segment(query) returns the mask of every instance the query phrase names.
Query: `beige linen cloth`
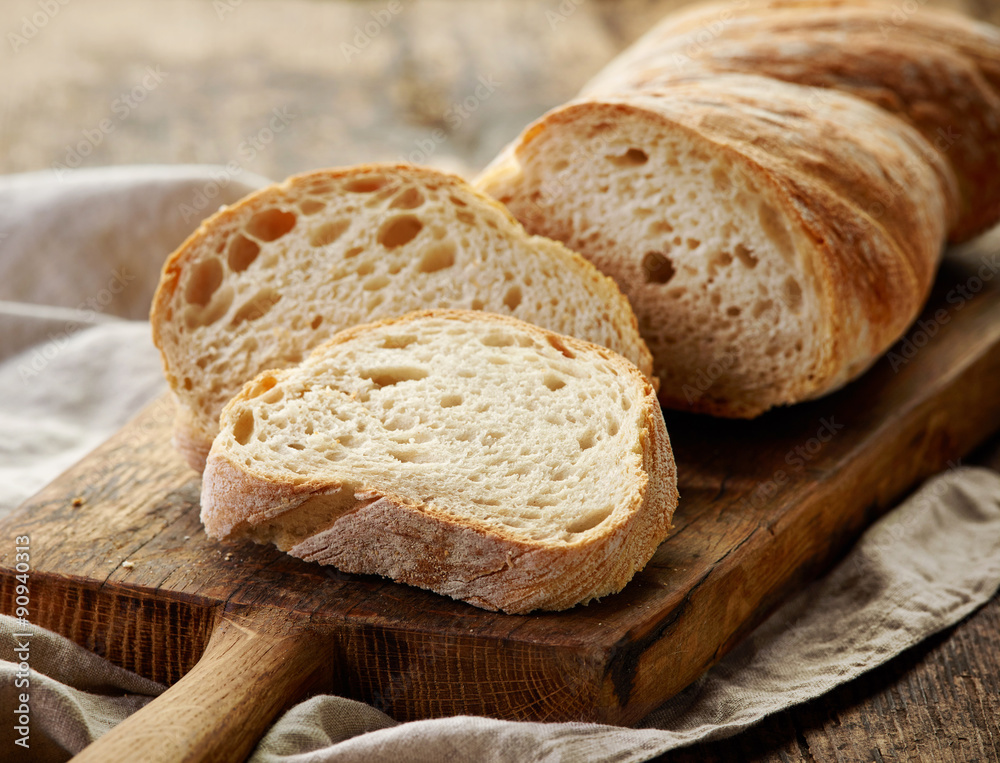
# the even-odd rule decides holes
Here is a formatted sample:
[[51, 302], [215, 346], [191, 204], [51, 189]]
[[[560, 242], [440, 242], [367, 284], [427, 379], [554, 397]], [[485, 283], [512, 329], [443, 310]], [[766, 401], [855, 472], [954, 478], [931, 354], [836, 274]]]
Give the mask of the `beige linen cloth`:
[[[735, 734], [770, 714], [827, 692], [963, 618], [991, 597], [1000, 585], [1000, 476], [986, 469], [960, 468], [936, 477], [872, 528], [834, 571], [788, 602], [700, 680], [633, 729], [587, 724], [512, 723], [477, 717], [446, 718], [399, 724], [371, 706], [336, 696], [317, 696], [295, 707], [275, 723], [252, 755], [257, 762], [504, 760], [514, 761], [645, 760], [676, 747]], [[7, 512], [116, 430], [164, 386], [145, 316], [163, 259], [206, 214], [265, 181], [205, 167], [136, 167], [70, 173], [58, 180], [53, 172], [0, 178], [0, 480], [0, 512]], [[0, 760], [65, 760], [163, 691], [163, 687], [114, 666], [54, 634], [32, 628], [30, 750], [14, 746], [13, 720], [18, 703], [17, 621], [5, 616], [0, 623]]]

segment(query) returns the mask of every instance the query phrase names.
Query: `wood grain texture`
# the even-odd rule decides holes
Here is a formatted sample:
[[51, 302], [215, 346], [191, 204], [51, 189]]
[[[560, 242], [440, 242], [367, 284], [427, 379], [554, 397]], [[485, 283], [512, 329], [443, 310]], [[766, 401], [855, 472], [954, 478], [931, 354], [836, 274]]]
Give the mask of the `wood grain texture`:
[[[1000, 673], [997, 669], [997, 657], [1000, 653], [1000, 593], [986, 605], [956, 625], [932, 637], [876, 669], [811, 702], [770, 717], [757, 726], [733, 738], [714, 743], [697, 745], [655, 758], [658, 763], [724, 763], [737, 759], [749, 763], [815, 763], [819, 761], [857, 761], [961, 763], [1000, 760]], [[1000, 471], [1000, 435], [996, 435], [966, 461]]]
[[318, 648], [310, 637], [313, 633], [294, 621], [289, 621], [282, 610], [262, 608], [243, 614], [230, 614], [216, 627], [200, 660], [191, 671], [139, 713], [135, 713], [73, 758], [78, 763], [141, 760], [145, 763], [224, 763], [243, 760], [250, 754], [257, 740], [256, 730], [267, 728], [279, 714], [301, 699], [309, 689], [331, 684], [335, 663], [328, 649]]
[[[172, 403], [156, 401], [123, 431], [27, 503], [0, 528], [6, 535], [31, 535], [33, 621], [64, 634], [129, 669], [173, 685], [204, 652], [218, 617], [277, 610], [339, 665], [336, 678], [317, 687], [370, 702], [400, 720], [471, 713], [518, 719], [635, 722], [710, 666], [792, 589], [823, 571], [867, 525], [917, 482], [965, 454], [1000, 427], [1000, 400], [995, 393], [1000, 366], [1000, 284], [991, 280], [971, 299], [949, 304], [955, 285], [970, 284], [995, 248], [948, 259], [924, 321], [939, 324], [926, 344], [915, 334], [903, 341], [923, 345], [895, 369], [888, 358], [858, 382], [829, 398], [743, 423], [672, 414], [668, 421], [677, 459], [682, 495], [674, 533], [624, 592], [564, 613], [505, 616], [372, 577], [347, 575], [288, 557], [270, 547], [210, 542], [198, 525], [199, 480], [169, 445]], [[0, 554], [0, 609], [13, 611], [12, 550]]]

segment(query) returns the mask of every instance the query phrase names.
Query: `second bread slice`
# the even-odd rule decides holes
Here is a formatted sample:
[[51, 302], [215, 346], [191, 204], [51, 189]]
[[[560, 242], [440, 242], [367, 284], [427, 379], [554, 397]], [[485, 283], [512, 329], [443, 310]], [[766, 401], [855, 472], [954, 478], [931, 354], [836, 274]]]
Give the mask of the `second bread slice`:
[[462, 311], [434, 311], [346, 330], [316, 349], [300, 366], [261, 374], [225, 407], [203, 478], [202, 520], [210, 537], [246, 537], [273, 544], [295, 556], [358, 573], [375, 573], [498, 611], [560, 610], [619, 590], [646, 564], [667, 533], [677, 501], [675, 464], [654, 388], [633, 365], [611, 351], [506, 317]]

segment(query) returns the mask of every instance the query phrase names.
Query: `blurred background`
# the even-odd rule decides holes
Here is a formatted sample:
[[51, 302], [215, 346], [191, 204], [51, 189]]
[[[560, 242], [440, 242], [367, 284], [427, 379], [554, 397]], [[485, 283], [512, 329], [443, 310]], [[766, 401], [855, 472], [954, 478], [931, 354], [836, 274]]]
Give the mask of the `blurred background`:
[[[306, 0], [142, 0], [5, 0], [0, 24], [3, 76], [0, 83], [0, 173], [146, 163], [202, 163], [226, 165], [234, 176], [247, 170], [276, 180], [313, 168], [382, 160], [407, 160], [469, 174], [478, 170], [529, 121], [573, 95], [592, 74], [669, 10], [688, 4], [685, 0], [380, 0], [369, 2]], [[909, 4], [947, 6], [1000, 24], [999, 0], [897, 0], [901, 8]]]

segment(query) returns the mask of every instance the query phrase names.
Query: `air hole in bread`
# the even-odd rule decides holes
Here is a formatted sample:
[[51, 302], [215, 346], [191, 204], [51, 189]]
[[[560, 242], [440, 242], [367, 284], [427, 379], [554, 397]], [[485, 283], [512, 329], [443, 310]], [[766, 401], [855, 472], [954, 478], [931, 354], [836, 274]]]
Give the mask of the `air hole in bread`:
[[378, 275], [367, 280], [364, 284], [362, 288], [367, 291], [376, 291], [382, 289], [390, 283], [389, 277], [384, 275]]
[[498, 332], [493, 332], [483, 337], [480, 337], [479, 341], [484, 345], [490, 347], [505, 347], [515, 345], [515, 339], [512, 337], [506, 334]]
[[183, 388], [189, 391], [193, 389], [193, 382], [189, 377], [185, 377], [183, 381]]
[[460, 207], [466, 207], [468, 206], [466, 202], [454, 195], [449, 195], [449, 200], [454, 204]]
[[780, 254], [787, 262], [791, 262], [793, 258], [793, 243], [789, 232], [778, 212], [771, 206], [763, 202], [758, 205], [758, 216], [762, 232], [773, 244]]
[[587, 430], [578, 440], [579, 446], [581, 450], [587, 450], [593, 447], [596, 443], [595, 437], [593, 431]]
[[229, 245], [229, 253], [225, 260], [229, 263], [229, 268], [235, 273], [241, 273], [249, 267], [260, 253], [260, 245], [256, 241], [252, 241], [242, 234], [234, 236], [232, 241]]
[[766, 312], [772, 309], [774, 305], [773, 301], [769, 299], [765, 299], [756, 301], [751, 315], [755, 318], [759, 318]]
[[314, 330], [318, 329], [321, 324], [322, 324], [323, 318], [322, 316], [315, 316], [310, 323], [310, 328]]
[[418, 340], [414, 335], [390, 335], [383, 341], [383, 347], [387, 349], [404, 349]]
[[305, 450], [304, 444], [292, 442], [294, 443], [288, 443], [287, 446], [288, 448], [293, 449], [299, 451]]
[[552, 391], [556, 391], [566, 386], [565, 380], [554, 374], [550, 373], [545, 375], [543, 382], [547, 388]]
[[346, 231], [350, 224], [350, 219], [344, 219], [324, 223], [312, 231], [310, 238], [310, 244], [315, 247], [320, 247], [328, 245], [339, 239], [342, 234]]
[[576, 357], [574, 353], [566, 347], [562, 341], [557, 337], [553, 335], [547, 335], [547, 340], [550, 345], [565, 357], [572, 359]]
[[[284, 396], [284, 390], [280, 387], [274, 387], [264, 394], [261, 399], [268, 404], [274, 404], [281, 401]], [[311, 435], [311, 431], [306, 433]]]
[[740, 315], [742, 311], [740, 307], [736, 306], [731, 306], [727, 308], [726, 313], [729, 316], [735, 317]]
[[431, 244], [425, 251], [418, 266], [418, 271], [424, 273], [432, 273], [454, 266], [456, 249], [454, 243], [447, 241], [442, 241], [437, 243]]
[[254, 386], [248, 391], [247, 396], [248, 399], [252, 399], [257, 397], [274, 388], [278, 381], [272, 376], [264, 376], [255, 382]]
[[513, 286], [509, 288], [504, 296], [503, 301], [506, 307], [512, 311], [514, 311], [521, 303], [522, 297], [522, 293], [519, 286]]
[[619, 156], [609, 154], [606, 158], [613, 164], [618, 167], [626, 167], [639, 166], [645, 164], [648, 160], [648, 154], [644, 151], [634, 147], [628, 149], [624, 154]]
[[359, 255], [364, 251], [364, 247], [353, 247], [345, 251], [344, 255], [343, 255], [345, 259], [349, 259], [355, 257]]
[[233, 435], [236, 441], [241, 445], [246, 445], [249, 441], [254, 431], [255, 425], [254, 415], [252, 410], [246, 409], [241, 413], [233, 427]]
[[255, 213], [248, 222], [245, 229], [253, 237], [266, 242], [277, 240], [293, 229], [297, 221], [297, 217], [294, 213], [275, 208], [266, 208]]
[[788, 276], [784, 282], [784, 295], [786, 306], [793, 312], [798, 312], [802, 305], [802, 290], [798, 281], [792, 276]]
[[245, 322], [252, 322], [266, 315], [282, 297], [273, 289], [266, 287], [259, 291], [249, 300], [240, 307], [234, 315], [230, 325], [237, 326]]
[[358, 193], [371, 193], [379, 190], [385, 186], [387, 181], [383, 176], [374, 175], [355, 178], [346, 182], [343, 187], [346, 191]]
[[580, 518], [569, 524], [566, 529], [568, 533], [583, 533], [596, 527], [606, 520], [611, 515], [611, 508], [599, 512], [595, 512]]
[[733, 261], [733, 256], [727, 252], [713, 252], [708, 259], [708, 272], [709, 278], [713, 278], [720, 270], [729, 266]]
[[225, 285], [217, 290], [208, 306], [203, 308], [196, 305], [188, 305], [184, 314], [185, 325], [189, 330], [210, 325], [221, 318], [229, 308], [234, 296], [234, 288], [230, 285]]
[[223, 267], [220, 261], [213, 256], [198, 263], [192, 270], [185, 289], [185, 298], [187, 302], [203, 307], [207, 305], [222, 282], [224, 274]]
[[440, 404], [442, 408], [449, 408], [459, 406], [463, 401], [463, 396], [460, 394], [450, 394], [441, 398]]
[[697, 249], [701, 245], [701, 241], [697, 239], [693, 238], [687, 238], [686, 243], [687, 247], [691, 250]]
[[391, 368], [374, 369], [362, 372], [362, 377], [372, 381], [377, 387], [382, 388], [406, 381], [413, 381], [423, 379], [428, 376], [428, 372], [423, 369], [415, 367], [395, 367]]
[[405, 245], [414, 239], [423, 228], [423, 223], [414, 215], [409, 214], [394, 217], [382, 224], [377, 235], [377, 242], [390, 249]]
[[470, 309], [474, 311], [480, 311], [484, 309], [484, 304], [482, 300], [478, 299], [473, 299], [470, 305]]
[[666, 284], [672, 279], [676, 272], [671, 260], [662, 253], [653, 251], [655, 252], [648, 252], [643, 256], [642, 264], [646, 282], [649, 283]]
[[416, 188], [411, 186], [406, 188], [394, 198], [390, 205], [390, 208], [399, 209], [414, 209], [419, 207], [424, 204], [425, 199], [422, 193]]
[[455, 211], [456, 218], [461, 222], [467, 225], [474, 226], [476, 223], [476, 217], [470, 212], [460, 209]]
[[757, 266], [758, 260], [751, 249], [747, 247], [742, 243], [738, 243], [734, 250], [735, 255], [744, 266], [751, 269]]
[[618, 434], [619, 430], [619, 423], [615, 420], [609, 420], [607, 426], [607, 432], [609, 436], [613, 437]]
[[719, 192], [724, 192], [728, 190], [730, 184], [727, 176], [722, 167], [716, 165], [711, 169], [710, 176], [715, 190]]
[[305, 215], [311, 215], [323, 210], [326, 206], [325, 202], [315, 199], [308, 198], [301, 201], [298, 206], [301, 212]]
[[673, 227], [667, 220], [658, 220], [650, 223], [648, 230], [649, 230], [650, 235], [656, 236], [675, 232]]

